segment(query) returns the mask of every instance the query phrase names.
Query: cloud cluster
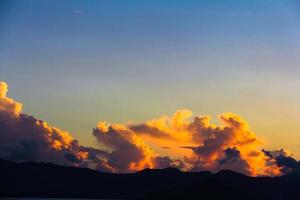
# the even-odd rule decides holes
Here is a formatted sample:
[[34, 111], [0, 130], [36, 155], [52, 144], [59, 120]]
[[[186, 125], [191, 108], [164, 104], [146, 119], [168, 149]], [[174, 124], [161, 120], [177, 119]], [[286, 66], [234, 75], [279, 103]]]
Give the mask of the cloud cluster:
[[201, 116], [195, 117], [191, 122], [189, 119], [192, 114], [189, 110], [179, 110], [171, 117], [164, 116], [158, 119], [147, 122], [143, 124], [135, 125], [130, 125], [127, 127], [145, 139], [147, 141], [151, 141], [161, 146], [167, 144], [171, 144], [170, 151], [176, 152], [178, 147], [184, 148], [191, 151], [182, 153], [182, 159], [184, 163], [184, 169], [190, 171], [210, 170], [216, 172], [222, 169], [228, 169], [254, 176], [259, 175], [277, 175], [282, 173], [282, 166], [270, 161], [276, 158], [271, 158], [262, 150], [263, 144], [250, 129], [246, 121], [239, 116], [232, 113], [225, 113], [219, 116], [221, 124], [217, 125], [211, 124], [209, 116]]
[[224, 169], [228, 169], [254, 176], [261, 175], [278, 175], [288, 173], [299, 168], [299, 163], [290, 154], [283, 150], [275, 151], [268, 151], [263, 149], [263, 144], [260, 140], [250, 129], [246, 121], [239, 116], [232, 113], [225, 113], [219, 116], [220, 125], [211, 124], [209, 116], [198, 116], [190, 120], [192, 112], [188, 110], [178, 110], [172, 117], [164, 116], [139, 124], [110, 124], [106, 122], [99, 122], [93, 133], [99, 144], [97, 149], [80, 145], [70, 134], [33, 117], [22, 113], [22, 104], [7, 97], [8, 85], [4, 82], [0, 82], [0, 158], [4, 158], [19, 161], [40, 161], [80, 167], [88, 167], [97, 170], [122, 173], [136, 171], [146, 168], [158, 168], [175, 167], [182, 170], [191, 171], [209, 170], [215, 172]]
[[21, 113], [22, 109], [22, 104], [6, 96], [8, 89], [6, 82], [0, 82], [0, 158], [2, 158], [19, 161], [38, 161], [51, 162], [64, 165], [68, 165], [82, 167], [87, 167], [98, 170], [114, 172], [128, 172], [140, 170], [144, 168], [160, 168], [168, 166], [172, 166], [172, 160], [155, 155], [152, 149], [145, 144], [144, 141], [131, 131], [126, 129], [126, 127], [121, 125], [115, 125], [109, 126], [101, 122], [94, 130], [94, 136], [99, 140], [99, 147], [102, 143], [106, 148], [98, 149], [81, 146], [78, 141], [73, 138], [69, 133], [58, 128], [49, 126], [46, 122], [37, 119], [31, 116]]
[[8, 88], [6, 83], [0, 81], [0, 157], [3, 158], [20, 161], [40, 161], [51, 162], [59, 164], [77, 166], [88, 166], [89, 160], [89, 154], [95, 150], [82, 148], [76, 140], [72, 138], [70, 134], [55, 127], [51, 127], [45, 122], [28, 115], [21, 113], [22, 109], [22, 104], [6, 96]]

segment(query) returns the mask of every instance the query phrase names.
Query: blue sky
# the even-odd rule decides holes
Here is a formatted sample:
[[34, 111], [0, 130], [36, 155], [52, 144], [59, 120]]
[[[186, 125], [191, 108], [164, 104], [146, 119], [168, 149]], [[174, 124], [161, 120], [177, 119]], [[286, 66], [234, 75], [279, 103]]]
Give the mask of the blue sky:
[[189, 108], [197, 115], [214, 115], [228, 111], [234, 112], [243, 116], [249, 121], [250, 125], [258, 134], [268, 138], [272, 147], [283, 147], [297, 151], [299, 138], [300, 84], [298, 76], [300, 72], [300, 25], [300, 6], [297, 1], [287, 0], [278, 1], [268, 0], [203, 1], [147, 0], [126, 1], [122, 0], [75, 1], [41, 0], [9, 0], [0, 2], [0, 78], [8, 83], [10, 88], [9, 96], [24, 103], [24, 111], [71, 132], [85, 143], [92, 143], [91, 129], [100, 119], [114, 122], [143, 121], [165, 114], [171, 114], [180, 108]]

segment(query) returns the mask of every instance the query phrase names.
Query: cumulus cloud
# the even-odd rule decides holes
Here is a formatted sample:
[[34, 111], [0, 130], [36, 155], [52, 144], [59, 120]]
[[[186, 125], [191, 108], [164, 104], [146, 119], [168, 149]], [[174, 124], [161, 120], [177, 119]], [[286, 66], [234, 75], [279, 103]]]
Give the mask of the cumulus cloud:
[[208, 170], [216, 172], [222, 169], [228, 169], [251, 175], [277, 175], [281, 173], [281, 167], [275, 163], [270, 164], [270, 159], [262, 150], [263, 144], [257, 136], [250, 130], [249, 126], [245, 120], [239, 116], [232, 113], [224, 113], [219, 116], [220, 125], [211, 124], [210, 120], [211, 116], [197, 116], [191, 121], [188, 119], [192, 116], [192, 112], [188, 110], [180, 110], [170, 117], [165, 116], [137, 125], [129, 125], [127, 127], [142, 137], [146, 141], [150, 141], [160, 146], [171, 146], [170, 151], [178, 152], [178, 146], [189, 151], [182, 152], [182, 159], [185, 163], [184, 168], [190, 171]]
[[97, 139], [99, 143], [106, 147], [106, 149], [111, 149], [111, 151], [108, 162], [113, 166], [118, 169], [122, 171], [131, 170], [139, 170], [145, 168], [153, 168], [151, 160], [154, 156], [154, 152], [144, 143], [144, 141], [133, 132], [122, 125], [115, 124], [111, 126], [102, 122], [98, 124], [98, 127], [93, 130], [93, 134]]
[[4, 112], [10, 115], [17, 115], [21, 112], [22, 108], [22, 104], [13, 100], [13, 99], [7, 97], [6, 95], [8, 91], [8, 86], [5, 82], [1, 81], [0, 84], [0, 111]]
[[45, 122], [34, 117], [21, 113], [22, 109], [22, 104], [6, 96], [8, 89], [6, 82], [0, 82], [0, 157], [12, 160], [23, 161], [38, 161], [51, 162], [59, 164], [83, 167], [88, 167], [104, 171], [119, 172], [127, 172], [139, 170], [145, 168], [160, 168], [159, 157], [155, 156], [153, 151], [147, 146], [139, 136], [124, 126], [115, 124], [111, 126], [101, 123], [94, 130], [93, 134], [98, 139], [99, 143], [105, 146], [104, 150], [81, 146], [78, 141], [73, 138], [69, 133], [58, 128], [50, 126]]
[[158, 168], [175, 167], [182, 170], [191, 171], [209, 170], [215, 172], [224, 169], [232, 170], [253, 176], [262, 175], [280, 175], [299, 169], [299, 162], [284, 150], [274, 151], [263, 150], [263, 144], [257, 136], [253, 133], [245, 120], [239, 116], [232, 113], [224, 113], [219, 116], [220, 124], [216, 125], [210, 122], [211, 116], [197, 116], [191, 119], [192, 112], [185, 109], [179, 110], [171, 116], [165, 116], [138, 124], [131, 123], [127, 124], [110, 124], [106, 122], [100, 122], [93, 130], [93, 134], [98, 142], [98, 148], [83, 146], [67, 132], [51, 126], [47, 123], [34, 117], [22, 113], [22, 104], [12, 99], [7, 96], [8, 87], [6, 83], [0, 81], [0, 158], [22, 161], [41, 161], [80, 167], [87, 167], [98, 170], [113, 172], [132, 172], [148, 168]]
[[[232, 113], [225, 113], [219, 116], [221, 123], [219, 126], [211, 125], [208, 117], [200, 117], [196, 118], [191, 125], [196, 132], [193, 133], [197, 135], [194, 137], [200, 144], [199, 146], [192, 149], [195, 155], [192, 159], [188, 158], [187, 161], [193, 163], [193, 170], [197, 170], [204, 169], [213, 171], [217, 171], [223, 168], [231, 169], [243, 173], [247, 172], [247, 174], [254, 175], [267, 173], [265, 168], [267, 167], [265, 163], [266, 159], [264, 153], [260, 151], [262, 144], [256, 136], [250, 129], [246, 121], [239, 116]], [[228, 156], [230, 159], [230, 165], [228, 165]], [[275, 171], [271, 173], [276, 173]], [[223, 165], [226, 164], [226, 167]]]
[[250, 167], [247, 161], [241, 157], [240, 151], [235, 148], [230, 148], [230, 147], [225, 150], [224, 151], [225, 156], [221, 159], [218, 161], [219, 167], [225, 169], [230, 169], [236, 171], [238, 171], [245, 174], [249, 174], [252, 172], [248, 170]]
[[[46, 122], [37, 119], [31, 116], [21, 113], [22, 109], [22, 104], [6, 96], [8, 89], [6, 82], [0, 82], [0, 157], [7, 159], [21, 161], [40, 161], [51, 162], [64, 165], [81, 166], [89, 166], [89, 163], [93, 161], [93, 156], [94, 149], [86, 149], [80, 146], [77, 140], [73, 139], [71, 135], [67, 132], [54, 127], [49, 126]], [[99, 151], [96, 153], [104, 157]]]

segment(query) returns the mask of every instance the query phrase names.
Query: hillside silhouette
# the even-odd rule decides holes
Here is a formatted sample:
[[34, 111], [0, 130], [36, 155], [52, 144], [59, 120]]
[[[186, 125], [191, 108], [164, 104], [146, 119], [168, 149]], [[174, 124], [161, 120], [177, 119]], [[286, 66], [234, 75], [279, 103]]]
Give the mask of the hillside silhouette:
[[206, 171], [200, 172], [182, 172], [174, 168], [158, 169], [147, 169], [131, 174], [118, 174], [99, 172], [84, 168], [80, 168], [61, 166], [48, 163], [38, 163], [30, 162], [18, 163], [6, 160], [0, 160], [0, 197], [34, 197], [57, 198], [85, 198], [118, 199], [253, 199], [300, 199], [300, 176], [298, 172], [279, 177], [251, 177], [231, 171], [225, 170], [215, 174]]

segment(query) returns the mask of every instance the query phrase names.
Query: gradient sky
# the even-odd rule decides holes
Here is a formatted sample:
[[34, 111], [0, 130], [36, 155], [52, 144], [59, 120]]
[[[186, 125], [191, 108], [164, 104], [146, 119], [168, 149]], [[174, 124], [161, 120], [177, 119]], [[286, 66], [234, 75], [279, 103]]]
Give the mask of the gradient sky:
[[70, 132], [84, 144], [93, 144], [92, 129], [99, 120], [122, 123], [131, 121], [140, 122], [167, 114], [171, 114], [181, 108], [188, 108], [196, 115], [212, 115], [216, 122], [216, 115], [223, 112], [234, 112], [247, 119], [252, 129], [258, 135], [267, 139], [270, 148], [284, 148], [292, 151], [300, 159], [300, 36], [300, 5], [298, 1], [286, 0], [277, 1], [271, 0], [225, 0], [203, 1], [147, 0], [94, 0], [69, 1], [59, 0], [3, 0], [0, 4], [0, 79], [6, 81], [10, 86], [9, 96], [23, 103], [25, 112]]

